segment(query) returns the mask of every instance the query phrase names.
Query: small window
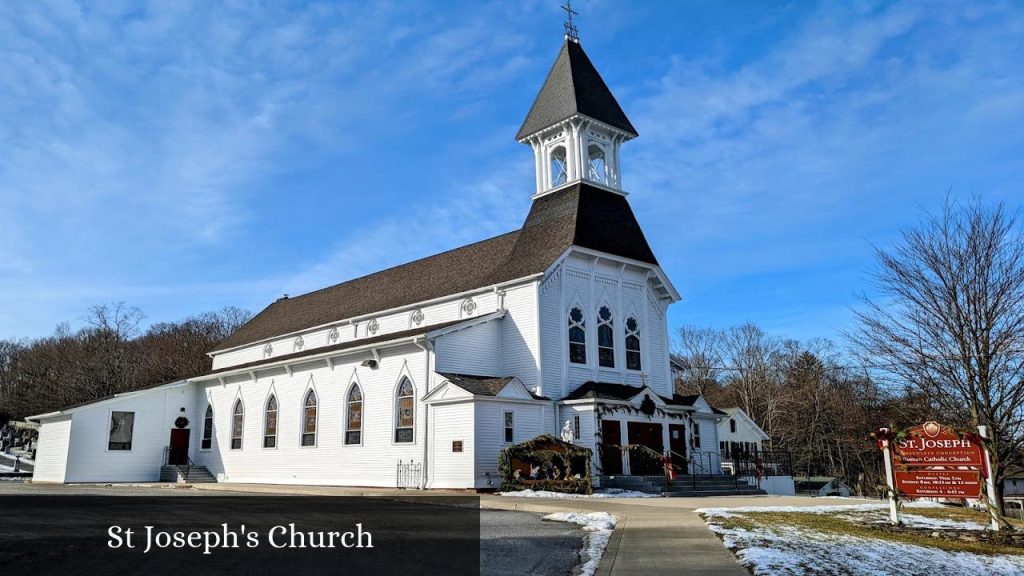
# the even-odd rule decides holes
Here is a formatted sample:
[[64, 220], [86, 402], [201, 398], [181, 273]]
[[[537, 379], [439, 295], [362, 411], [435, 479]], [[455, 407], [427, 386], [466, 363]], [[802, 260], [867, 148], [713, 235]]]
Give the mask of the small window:
[[730, 419], [729, 424], [731, 433], [736, 433], [737, 429], [737, 427], [735, 419]]
[[696, 421], [692, 420], [690, 421], [691, 435], [691, 446], [695, 449], [701, 448], [700, 429], [699, 425]]
[[508, 411], [504, 413], [504, 440], [506, 443], [510, 443], [514, 441], [514, 412]]
[[567, 160], [566, 149], [560, 146], [554, 149], [551, 153], [551, 163], [550, 167], [552, 187], [558, 186], [564, 184], [568, 181], [567, 168]]
[[276, 442], [278, 423], [278, 403], [275, 396], [271, 395], [267, 402], [265, 414], [265, 424], [263, 444], [264, 448], [276, 448]]
[[614, 368], [615, 362], [613, 324], [612, 314], [607, 306], [603, 306], [599, 309], [598, 318], [598, 358], [600, 367]]
[[132, 449], [132, 444], [134, 420], [134, 412], [114, 411], [111, 415], [110, 429], [108, 439], [108, 450], [129, 451]]
[[201, 441], [201, 450], [207, 450], [211, 449], [212, 445], [213, 421], [213, 412], [212, 405], [208, 405], [205, 414], [203, 428], [203, 433]]
[[569, 353], [569, 358], [571, 363], [582, 364], [587, 364], [586, 353], [586, 344], [585, 321], [583, 314], [580, 308], [574, 307], [570, 312], [568, 319]]
[[573, 419], [573, 424], [574, 438], [580, 439], [581, 435], [581, 420], [579, 415], [575, 415]]
[[590, 180], [603, 184], [607, 184], [607, 173], [605, 156], [605, 152], [600, 146], [592, 144], [588, 150], [589, 163], [588, 176]]
[[411, 443], [414, 439], [414, 389], [411, 381], [407, 378], [403, 377], [397, 390], [396, 395], [396, 416], [395, 443]]
[[306, 447], [316, 446], [317, 418], [317, 398], [314, 390], [309, 390], [305, 398], [303, 409], [303, 430], [301, 440], [301, 446]]
[[361, 443], [362, 407], [363, 401], [360, 388], [354, 383], [350, 390], [347, 400], [347, 410], [346, 429], [345, 444], [350, 445], [357, 445]]
[[625, 340], [626, 360], [626, 369], [638, 371], [642, 369], [640, 345], [640, 340], [639, 325], [637, 321], [633, 316], [626, 320], [625, 331], [626, 336]]
[[242, 445], [244, 418], [244, 408], [241, 400], [239, 399], [235, 403], [232, 415], [232, 426], [231, 449], [236, 450], [241, 449]]

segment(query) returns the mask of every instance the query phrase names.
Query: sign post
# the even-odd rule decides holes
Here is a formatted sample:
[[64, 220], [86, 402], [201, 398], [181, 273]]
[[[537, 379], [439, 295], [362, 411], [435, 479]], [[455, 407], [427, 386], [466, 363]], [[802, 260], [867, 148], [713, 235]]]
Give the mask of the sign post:
[[[885, 467], [888, 491], [889, 511], [889, 516], [891, 524], [896, 525], [900, 524], [896, 499], [896, 491], [894, 481], [892, 462], [892, 457], [888, 438], [884, 437], [881, 442]], [[880, 429], [887, 433], [889, 429]]]
[[[998, 531], [1000, 527], [997, 514], [997, 508], [994, 500], [996, 493], [995, 475], [991, 465], [991, 459], [987, 445], [983, 445], [984, 461], [986, 476], [986, 493], [987, 505], [991, 519], [990, 526], [993, 531]], [[979, 425], [978, 428], [979, 434], [984, 440], [988, 441], [988, 433], [987, 426]]]

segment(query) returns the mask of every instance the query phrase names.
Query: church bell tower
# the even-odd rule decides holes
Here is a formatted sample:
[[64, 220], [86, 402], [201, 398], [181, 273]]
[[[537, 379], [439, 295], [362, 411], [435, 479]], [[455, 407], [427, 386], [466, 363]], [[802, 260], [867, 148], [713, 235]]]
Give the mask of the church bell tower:
[[567, 27], [567, 33], [560, 52], [532, 106], [516, 136], [518, 142], [531, 145], [535, 155], [536, 197], [571, 183], [582, 181], [622, 193], [620, 150], [622, 143], [638, 136], [636, 131], [581, 46], [573, 28]]

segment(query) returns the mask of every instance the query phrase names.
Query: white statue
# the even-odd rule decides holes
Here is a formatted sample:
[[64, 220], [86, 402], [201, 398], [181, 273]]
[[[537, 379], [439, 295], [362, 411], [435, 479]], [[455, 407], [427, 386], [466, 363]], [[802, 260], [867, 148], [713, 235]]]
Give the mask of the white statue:
[[566, 420], [564, 425], [561, 431], [561, 439], [565, 442], [572, 443], [574, 439], [574, 435], [571, 422], [572, 421]]

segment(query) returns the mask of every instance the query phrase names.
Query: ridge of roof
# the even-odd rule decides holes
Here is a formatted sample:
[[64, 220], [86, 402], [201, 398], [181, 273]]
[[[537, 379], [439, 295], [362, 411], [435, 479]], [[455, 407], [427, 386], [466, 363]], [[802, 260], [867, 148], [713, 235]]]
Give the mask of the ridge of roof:
[[520, 229], [298, 296], [276, 300], [214, 348], [217, 352], [324, 325], [515, 280], [543, 272], [573, 245], [654, 265], [658, 263], [625, 197], [581, 181], [534, 200], [529, 213]]
[[599, 73], [579, 43], [566, 39], [516, 136], [517, 142], [559, 122], [580, 114], [622, 130], [634, 136], [639, 135]]

